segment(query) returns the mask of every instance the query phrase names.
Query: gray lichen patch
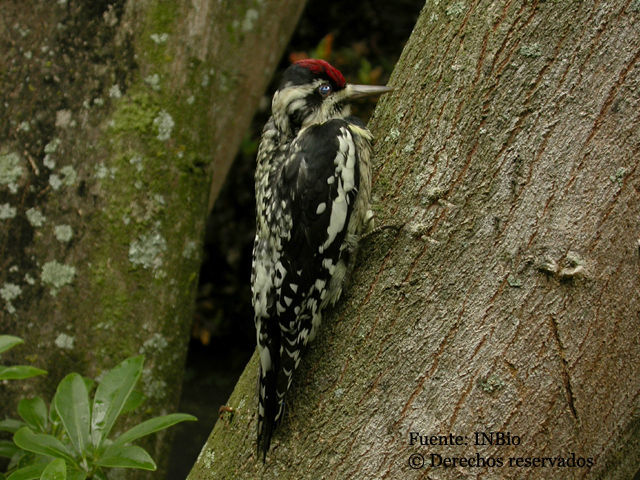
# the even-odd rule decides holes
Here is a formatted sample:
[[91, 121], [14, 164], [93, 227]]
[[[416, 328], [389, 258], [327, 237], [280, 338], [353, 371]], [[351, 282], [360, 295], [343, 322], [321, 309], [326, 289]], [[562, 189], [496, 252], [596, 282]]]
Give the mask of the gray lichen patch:
[[200, 453], [197, 460], [197, 464], [202, 464], [207, 469], [212, 469], [215, 461], [215, 451], [212, 449], [208, 449], [205, 447]]
[[5, 154], [0, 154], [0, 185], [7, 185], [12, 193], [17, 192], [17, 183], [23, 173], [23, 168], [21, 165], [21, 158], [17, 153], [12, 152]]
[[153, 123], [157, 130], [157, 139], [163, 141], [168, 140], [171, 136], [172, 131], [175, 125], [174, 121], [170, 114], [167, 111], [163, 110], [154, 118]]
[[409, 154], [413, 152], [415, 147], [415, 141], [414, 139], [410, 139], [403, 149], [403, 152], [407, 154]]
[[111, 172], [111, 178], [114, 178], [114, 171], [109, 169], [104, 163], [105, 162], [101, 162], [95, 166], [95, 178], [99, 179], [103, 179], [107, 177]]
[[8, 202], [4, 204], [0, 205], [0, 220], [3, 220], [13, 218], [16, 216], [17, 210], [16, 208], [11, 206]]
[[72, 114], [70, 110], [66, 109], [61, 109], [56, 112], [56, 117], [55, 126], [59, 128], [66, 128], [73, 125], [72, 118]]
[[52, 287], [50, 291], [52, 296], [56, 296], [59, 289], [64, 286], [70, 284], [74, 279], [76, 271], [75, 267], [57, 262], [58, 261], [54, 260], [44, 264], [41, 273], [41, 280], [46, 285]]
[[60, 140], [59, 138], [55, 138], [45, 145], [44, 150], [45, 154], [49, 154], [54, 153], [57, 151], [58, 147], [60, 144]]
[[624, 185], [623, 184], [624, 179], [627, 174], [628, 173], [626, 168], [622, 167], [621, 167], [616, 170], [615, 174], [613, 174], [609, 177], [612, 182], [616, 183], [620, 186]]
[[132, 157], [129, 161], [130, 164], [135, 166], [135, 167], [138, 172], [142, 172], [144, 169], [143, 160], [141, 156], [136, 154], [132, 156]]
[[156, 73], [145, 77], [144, 81], [155, 91], [159, 91], [161, 87], [160, 82], [160, 76]]
[[13, 314], [16, 310], [12, 303], [13, 299], [14, 300], [21, 294], [22, 290], [20, 286], [12, 283], [5, 283], [0, 290], [0, 296], [5, 302], [5, 307], [8, 313]]
[[70, 241], [73, 236], [73, 231], [71, 226], [67, 225], [58, 225], [54, 227], [54, 233], [57, 240], [61, 242], [66, 243]]
[[166, 33], [154, 33], [150, 35], [151, 40], [158, 45], [160, 45], [166, 43], [168, 39], [168, 34]]
[[70, 350], [74, 347], [75, 338], [64, 333], [60, 333], [53, 342], [58, 348]]
[[522, 45], [519, 51], [520, 54], [526, 57], [532, 58], [536, 58], [542, 56], [542, 49], [539, 43], [533, 43], [532, 44]]
[[522, 280], [514, 275], [515, 274], [510, 274], [507, 278], [507, 282], [510, 287], [515, 288], [520, 288], [524, 285], [523, 284]]
[[55, 168], [56, 164], [55, 160], [52, 158], [50, 154], [46, 154], [48, 155], [45, 155], [43, 162], [44, 165], [51, 170], [52, 170]]
[[464, 3], [462, 2], [457, 2], [453, 4], [452, 4], [447, 7], [445, 12], [447, 16], [457, 16], [464, 12], [464, 11], [466, 7]]
[[43, 162], [46, 167], [50, 169], [55, 168], [56, 163], [52, 156], [57, 150], [60, 144], [60, 138], [55, 138], [46, 144], [44, 148], [45, 156]]
[[108, 93], [110, 98], [118, 99], [122, 97], [122, 93], [118, 84], [113, 84], [110, 88]]
[[46, 217], [42, 213], [41, 211], [36, 208], [30, 208], [25, 212], [28, 222], [34, 227], [41, 227], [44, 223], [46, 221]]
[[157, 352], [163, 350], [168, 346], [168, 342], [165, 337], [161, 334], [156, 332], [147, 340], [143, 344], [139, 351], [141, 354]]
[[165, 381], [155, 377], [155, 372], [151, 369], [144, 369], [142, 373], [142, 377], [143, 391], [146, 396], [153, 399], [161, 399], [166, 397], [167, 391], [167, 385]]
[[[396, 140], [400, 137], [400, 131], [395, 127], [393, 127], [389, 132], [388, 138], [395, 141]], [[387, 138], [385, 138], [385, 141], [387, 141]]]
[[77, 173], [72, 165], [68, 165], [60, 169], [60, 173], [62, 176], [62, 183], [66, 186], [73, 186], [77, 179]]
[[[73, 186], [77, 179], [77, 173], [75, 169], [71, 165], [67, 165], [59, 170], [59, 174], [51, 174], [49, 178], [49, 184], [54, 190], [58, 190], [62, 186]], [[51, 162], [48, 164], [44, 164], [51, 169], [55, 168], [55, 162]], [[47, 160], [45, 157], [45, 162]]]
[[161, 268], [163, 264], [162, 255], [167, 249], [167, 243], [163, 236], [158, 232], [152, 232], [140, 236], [130, 244], [129, 251], [129, 261], [135, 265], [141, 265], [142, 267], [153, 271], [156, 278], [161, 278], [163, 275]]
[[259, 18], [259, 12], [256, 10], [251, 8], [246, 11], [245, 17], [242, 22], [242, 29], [244, 32], [248, 32], [252, 31]]
[[482, 390], [487, 393], [492, 393], [501, 390], [505, 387], [505, 383], [498, 375], [493, 374], [485, 378], [479, 378], [477, 381], [477, 386]]
[[198, 250], [198, 243], [192, 240], [188, 240], [183, 249], [182, 254], [183, 258], [188, 259], [195, 259], [197, 258]]
[[57, 191], [62, 185], [62, 181], [58, 175], [56, 174], [51, 174], [49, 177], [49, 183], [53, 190]]

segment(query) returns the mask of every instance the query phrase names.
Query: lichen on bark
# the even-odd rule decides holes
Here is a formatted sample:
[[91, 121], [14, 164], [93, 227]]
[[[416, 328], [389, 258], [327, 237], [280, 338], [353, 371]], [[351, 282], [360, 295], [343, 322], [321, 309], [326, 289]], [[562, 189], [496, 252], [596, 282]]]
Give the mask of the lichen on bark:
[[[200, 261], [200, 250], [213, 177], [221, 183], [260, 95], [302, 7], [304, 2], [289, 2], [280, 6], [293, 14], [279, 19], [271, 1], [211, 2], [169, 1], [47, 2], [5, 1], [0, 31], [3, 56], [0, 60], [0, 116], [9, 120], [0, 124], [0, 284], [3, 294], [0, 317], [0, 331], [19, 335], [26, 340], [21, 355], [49, 371], [48, 377], [9, 387], [2, 395], [0, 415], [15, 416], [15, 405], [25, 389], [48, 397], [62, 377], [73, 370], [95, 378], [130, 354], [145, 353], [146, 361], [141, 385], [148, 398], [144, 410], [136, 413], [131, 421], [176, 410]], [[250, 7], [264, 20], [259, 27], [230, 34], [226, 26], [236, 18], [243, 22]], [[155, 457], [166, 463], [166, 448], [160, 435], [150, 448]], [[240, 104], [228, 126], [219, 123], [226, 106]], [[254, 85], [251, 96], [236, 89], [244, 80]], [[275, 53], [273, 57], [263, 55], [266, 48]]]

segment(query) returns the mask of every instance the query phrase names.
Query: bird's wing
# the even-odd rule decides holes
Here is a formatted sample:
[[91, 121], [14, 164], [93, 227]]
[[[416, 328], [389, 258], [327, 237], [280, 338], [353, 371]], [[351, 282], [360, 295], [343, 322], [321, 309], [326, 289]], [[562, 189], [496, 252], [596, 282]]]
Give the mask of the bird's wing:
[[[335, 119], [303, 130], [292, 144], [278, 183], [278, 197], [289, 207], [281, 212], [290, 228], [281, 233], [282, 246], [274, 277], [275, 309], [280, 336], [278, 342], [273, 342], [270, 350], [271, 370], [261, 374], [260, 399], [263, 416], [259, 415], [258, 428], [259, 445], [264, 452], [268, 449], [273, 429], [282, 416], [284, 396], [289, 388], [293, 373], [298, 365], [302, 349], [306, 344], [313, 327], [314, 319], [319, 321], [320, 305], [340, 256], [359, 182], [359, 175], [356, 146], [347, 121]], [[276, 329], [273, 319], [269, 319], [270, 337]]]

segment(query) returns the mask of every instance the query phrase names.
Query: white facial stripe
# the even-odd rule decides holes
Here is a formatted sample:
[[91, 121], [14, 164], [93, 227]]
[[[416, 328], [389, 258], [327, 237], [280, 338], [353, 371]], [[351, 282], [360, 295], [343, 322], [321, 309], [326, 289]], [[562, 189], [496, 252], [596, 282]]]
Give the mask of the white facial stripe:
[[[305, 98], [314, 93], [320, 85], [328, 83], [322, 79], [318, 79], [307, 85], [288, 85], [275, 93], [272, 102], [272, 111], [275, 123], [284, 130], [289, 118], [295, 111], [305, 107]], [[318, 108], [309, 112], [305, 117], [301, 128], [305, 128], [313, 124], [321, 123], [332, 118], [349, 116], [350, 112], [350, 106], [344, 102], [349, 93], [346, 88], [334, 92], [327, 96], [323, 101], [318, 104]], [[338, 112], [337, 104], [342, 104]]]

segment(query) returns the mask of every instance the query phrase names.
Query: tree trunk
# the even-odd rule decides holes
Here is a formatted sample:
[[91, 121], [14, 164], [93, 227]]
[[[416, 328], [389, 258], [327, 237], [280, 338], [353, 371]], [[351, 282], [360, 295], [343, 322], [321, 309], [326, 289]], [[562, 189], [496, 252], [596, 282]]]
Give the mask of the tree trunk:
[[[200, 262], [200, 251], [209, 202], [213, 200], [305, 3], [298, 1], [165, 1], [161, 0], [96, 2], [68, 0], [3, 1], [0, 23], [1, 58], [0, 159], [0, 332], [18, 335], [27, 342], [12, 356], [49, 370], [48, 377], [10, 384], [0, 401], [0, 417], [14, 416], [18, 396], [27, 391], [50, 395], [63, 375], [72, 371], [95, 377], [131, 354], [144, 353], [147, 357], [141, 386], [148, 397], [144, 411], [155, 415], [176, 410]], [[154, 458], [167, 457], [159, 435]]]
[[638, 266], [640, 111], [640, 6], [637, 1], [477, 1], [467, 2], [428, 1], [390, 81], [397, 92], [382, 99], [370, 127], [377, 137], [374, 188], [377, 224], [402, 226], [399, 230], [383, 229], [362, 241], [359, 264], [343, 301], [326, 321], [295, 376], [284, 421], [277, 432], [265, 465], [255, 457], [256, 357], [252, 359], [227, 404], [237, 411], [218, 422], [189, 479], [274, 478], [631, 478], [640, 464], [638, 404], [640, 381]]

